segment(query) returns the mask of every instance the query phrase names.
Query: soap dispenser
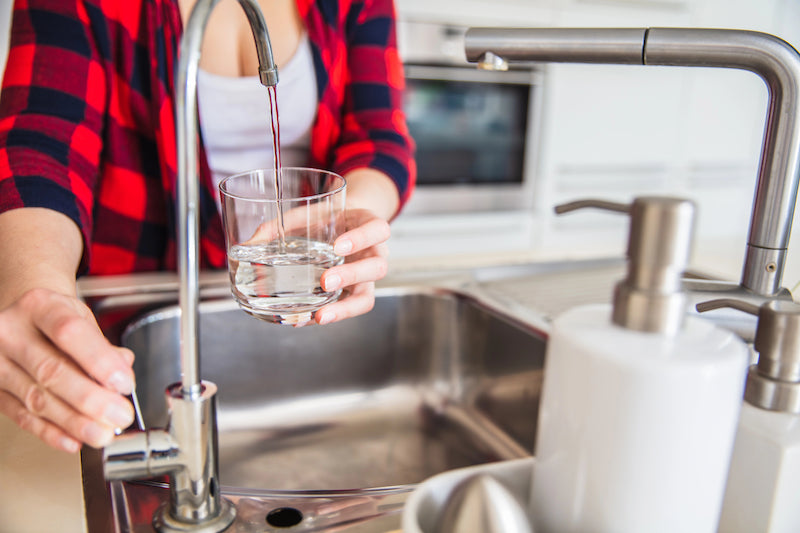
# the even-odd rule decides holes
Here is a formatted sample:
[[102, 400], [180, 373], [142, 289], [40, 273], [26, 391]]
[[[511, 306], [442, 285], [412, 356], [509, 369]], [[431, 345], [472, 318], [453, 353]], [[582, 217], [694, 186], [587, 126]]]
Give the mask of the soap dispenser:
[[543, 389], [535, 448], [536, 462], [531, 491], [531, 512], [537, 532], [550, 533], [658, 533], [714, 533], [717, 528], [748, 363], [748, 348], [737, 336], [697, 316], [687, 316], [682, 280], [690, 251], [695, 208], [689, 200], [659, 197], [640, 197], [630, 205], [588, 200], [562, 206], [557, 213], [584, 207], [598, 207], [630, 213], [627, 276], [615, 286], [612, 305], [587, 305], [570, 310], [553, 320], [547, 346]]
[[698, 304], [697, 309], [702, 312], [723, 307], [730, 307], [759, 316], [753, 348], [759, 353], [757, 363], [751, 366], [748, 372], [742, 409], [733, 452], [719, 529], [719, 533], [800, 533], [800, 305], [790, 301], [774, 301], [758, 306], [737, 300], [723, 299]]

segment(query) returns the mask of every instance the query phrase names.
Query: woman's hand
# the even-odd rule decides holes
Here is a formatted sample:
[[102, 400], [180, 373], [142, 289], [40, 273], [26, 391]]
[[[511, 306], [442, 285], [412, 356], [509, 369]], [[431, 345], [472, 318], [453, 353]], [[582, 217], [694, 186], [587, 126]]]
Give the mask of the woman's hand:
[[77, 299], [44, 289], [35, 289], [27, 292], [13, 304], [0, 312], [0, 411], [22, 428], [34, 434], [52, 447], [75, 453], [82, 442], [98, 448], [110, 443], [116, 427], [125, 428], [133, 422], [132, 405], [120, 394], [129, 394], [133, 391], [132, 351], [112, 346], [100, 331], [89, 309]]
[[82, 239], [76, 225], [65, 216], [47, 209], [22, 208], [0, 214], [0, 412], [51, 446], [69, 452], [77, 452], [82, 442], [99, 448], [109, 443], [116, 427], [127, 427], [133, 420], [133, 407], [122, 395], [132, 393], [134, 384], [132, 351], [112, 346], [102, 333], [89, 309], [76, 297], [75, 272], [82, 250]]
[[367, 313], [373, 308], [375, 301], [375, 282], [383, 278], [388, 270], [388, 246], [386, 242], [390, 236], [389, 220], [396, 215], [399, 203], [398, 191], [391, 179], [383, 173], [371, 168], [359, 168], [344, 175], [347, 182], [345, 220], [345, 231], [334, 241], [334, 253], [345, 257], [345, 263], [327, 270], [321, 277], [322, 288], [327, 291], [342, 288], [343, 292], [339, 300], [320, 309], [314, 316], [318, 324], [326, 324]]
[[342, 295], [339, 300], [324, 307], [316, 312], [315, 319], [319, 324], [326, 324], [367, 313], [373, 308], [375, 300], [374, 293], [375, 281], [382, 279], [388, 271], [388, 248], [386, 242], [391, 234], [388, 222], [367, 209], [352, 209], [345, 212], [345, 232], [337, 238], [334, 244], [334, 253], [345, 257], [345, 263], [327, 270], [321, 277], [322, 288], [328, 292], [342, 288]]

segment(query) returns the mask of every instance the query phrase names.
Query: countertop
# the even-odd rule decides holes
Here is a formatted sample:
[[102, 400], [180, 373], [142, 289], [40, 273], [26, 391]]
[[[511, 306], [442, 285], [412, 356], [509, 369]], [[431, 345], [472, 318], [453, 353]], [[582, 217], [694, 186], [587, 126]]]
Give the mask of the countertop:
[[0, 533], [84, 533], [86, 529], [79, 454], [69, 454], [52, 449], [27, 432], [20, 430], [10, 419], [0, 416], [0, 433], [2, 440], [0, 447]]

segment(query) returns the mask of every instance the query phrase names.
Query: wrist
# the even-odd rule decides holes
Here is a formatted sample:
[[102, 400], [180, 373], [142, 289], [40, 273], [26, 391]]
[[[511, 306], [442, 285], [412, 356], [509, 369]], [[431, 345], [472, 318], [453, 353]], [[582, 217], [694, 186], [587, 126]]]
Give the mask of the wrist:
[[347, 182], [346, 203], [346, 209], [366, 209], [383, 219], [389, 221], [396, 215], [399, 207], [399, 193], [393, 181], [385, 174], [377, 170], [369, 168], [361, 168], [349, 172], [344, 176]]

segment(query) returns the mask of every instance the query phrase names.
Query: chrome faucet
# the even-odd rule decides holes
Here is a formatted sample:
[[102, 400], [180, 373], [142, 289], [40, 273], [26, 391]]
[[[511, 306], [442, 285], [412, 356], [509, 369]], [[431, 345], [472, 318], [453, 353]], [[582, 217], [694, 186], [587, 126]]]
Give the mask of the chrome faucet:
[[737, 292], [733, 297], [763, 299], [786, 298], [788, 293], [781, 285], [800, 177], [800, 55], [789, 43], [769, 34], [741, 30], [661, 28], [637, 29], [593, 28], [578, 29], [567, 28], [472, 28], [466, 33], [465, 46], [467, 59], [486, 68], [503, 69], [513, 61], [688, 66], [734, 68], [752, 71], [761, 77], [768, 87], [769, 101], [749, 233], [741, 279], [738, 286], [724, 287], [709, 283], [694, 283], [696, 291], [710, 293]]
[[[176, 97], [176, 138], [178, 157], [177, 195], [180, 328], [180, 342], [181, 382], [170, 385], [166, 391], [170, 420], [167, 428], [128, 432], [118, 437], [104, 449], [104, 471], [107, 480], [122, 480], [168, 475], [170, 480], [170, 503], [158, 510], [153, 522], [159, 532], [193, 531], [215, 532], [224, 530], [234, 521], [236, 511], [232, 504], [221, 497], [219, 488], [215, 384], [200, 380], [199, 335], [199, 200], [197, 130], [197, 79], [202, 39], [209, 16], [219, 0], [198, 0], [191, 12], [180, 45], [180, 53], [175, 77]], [[267, 27], [257, 0], [237, 0], [245, 12], [254, 36], [259, 64], [259, 77], [262, 84], [268, 87], [277, 85], [278, 71], [274, 61]]]

